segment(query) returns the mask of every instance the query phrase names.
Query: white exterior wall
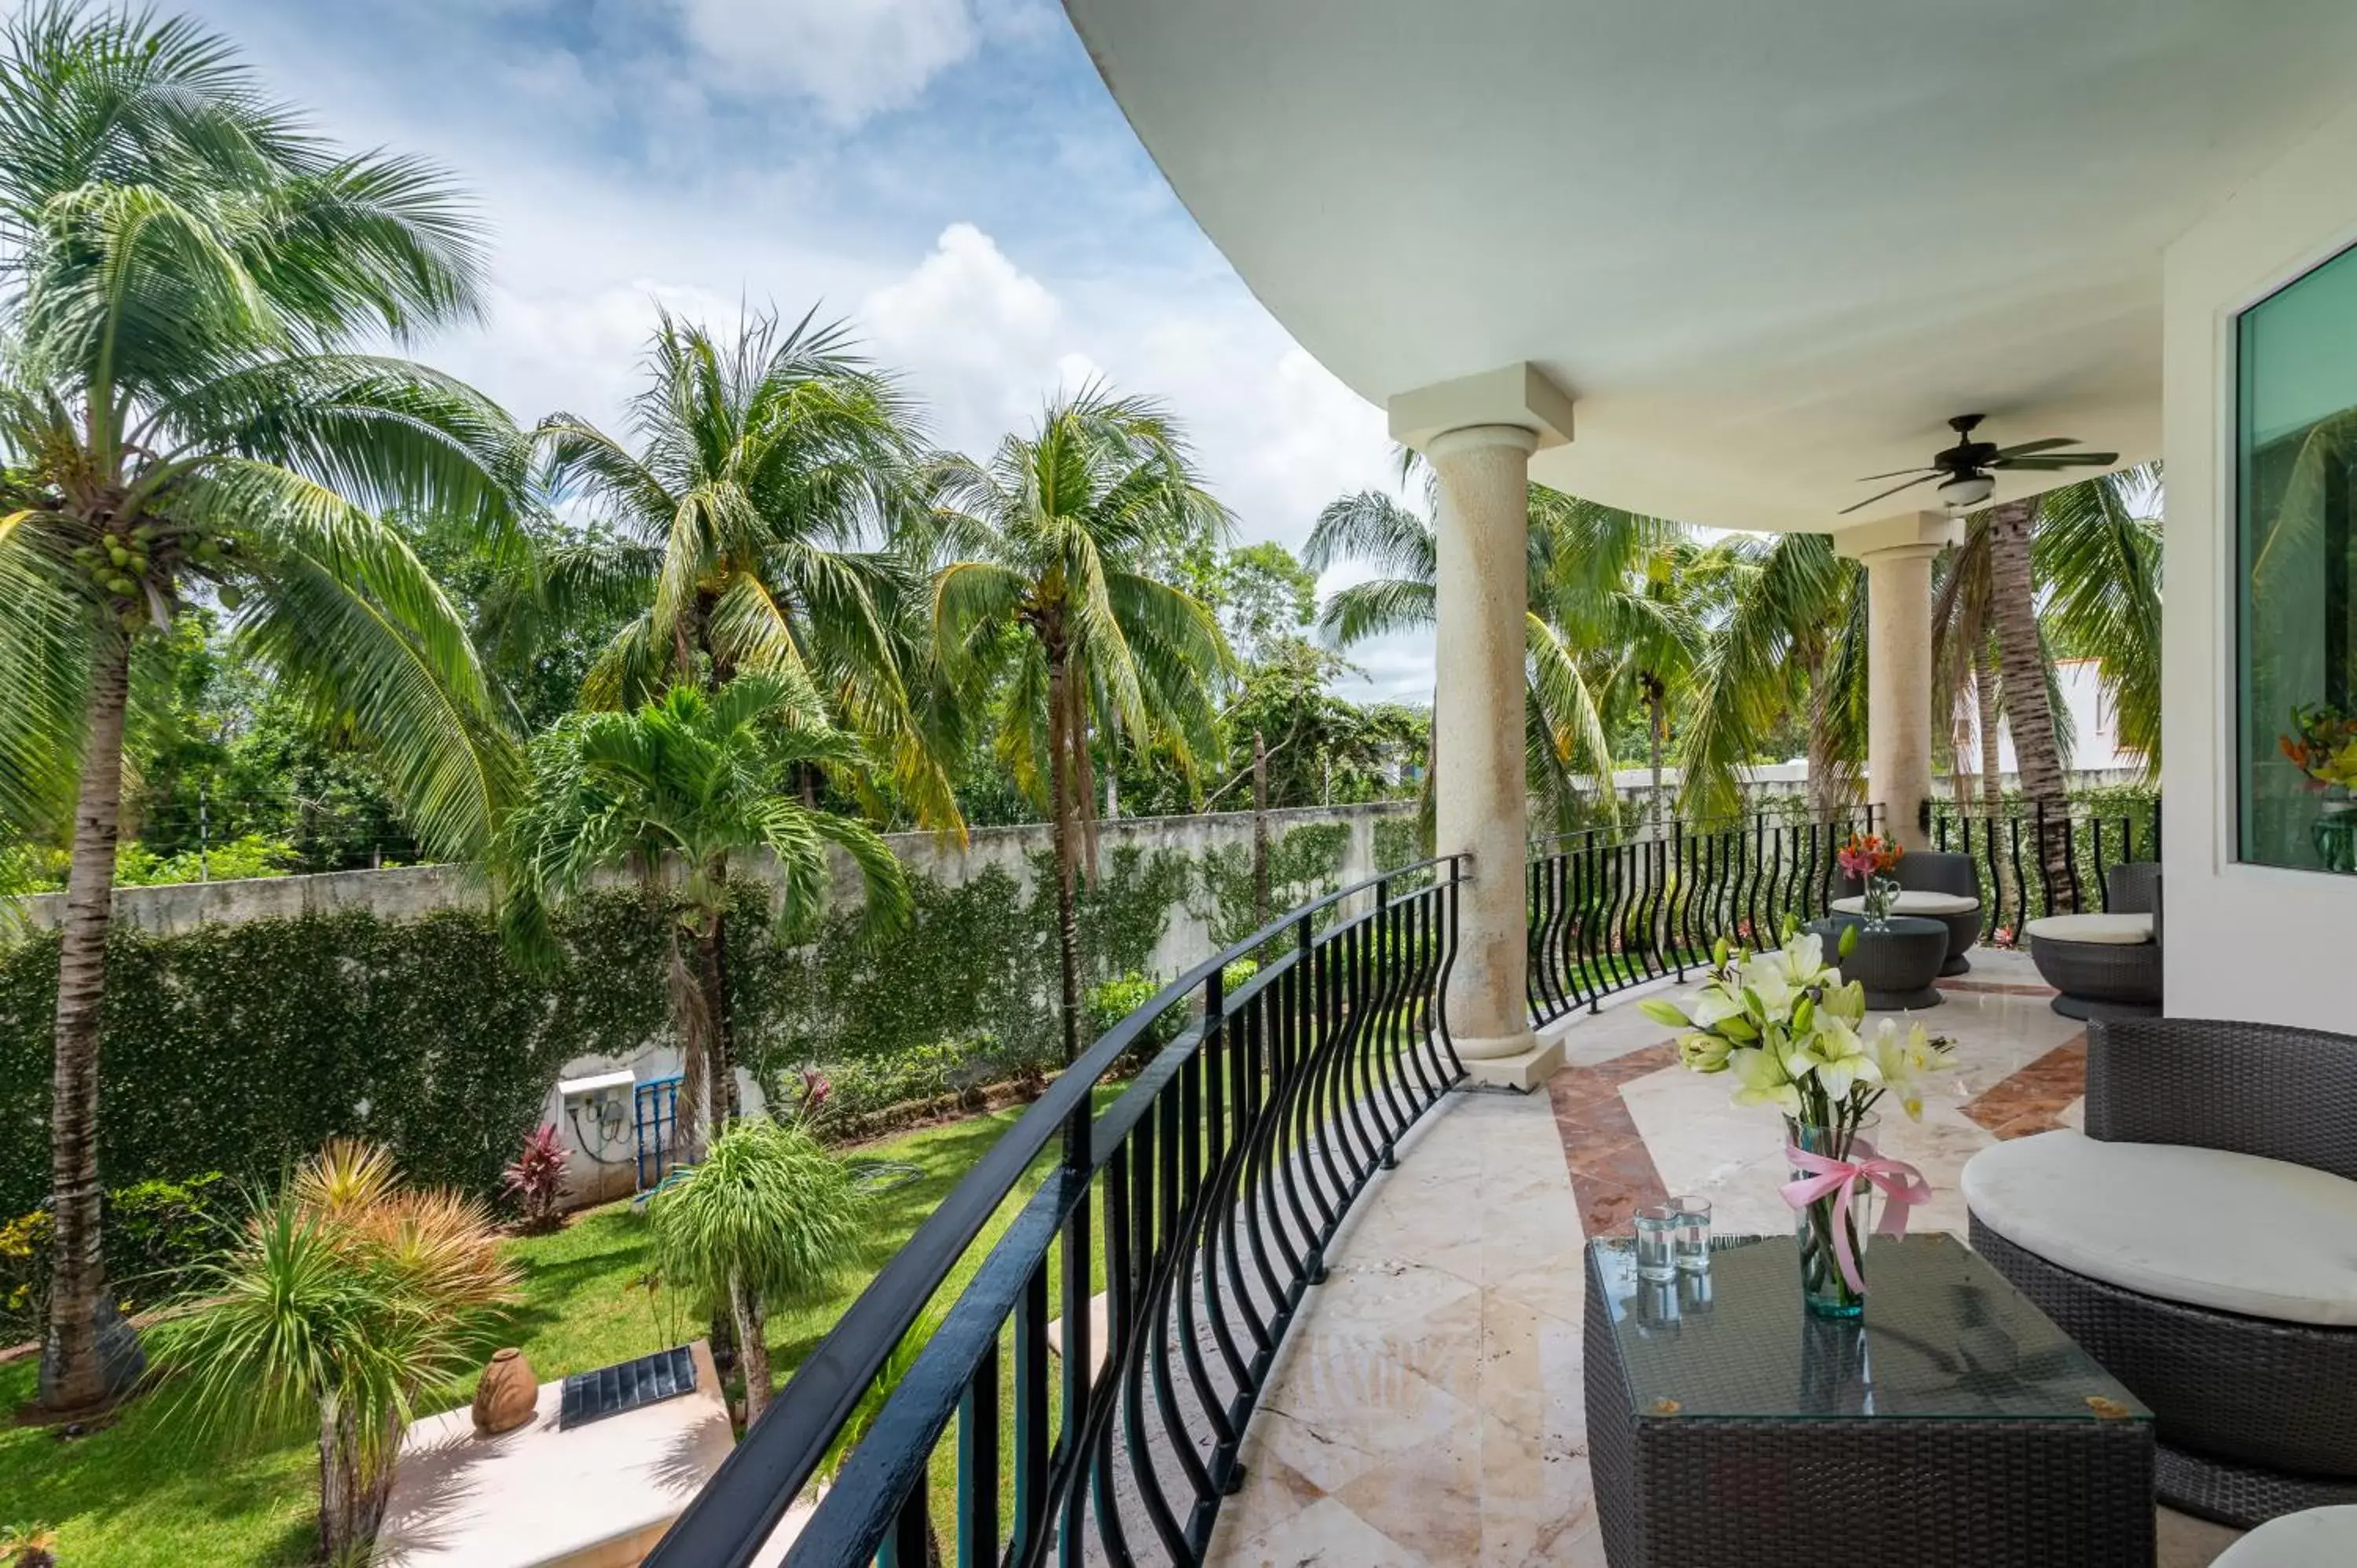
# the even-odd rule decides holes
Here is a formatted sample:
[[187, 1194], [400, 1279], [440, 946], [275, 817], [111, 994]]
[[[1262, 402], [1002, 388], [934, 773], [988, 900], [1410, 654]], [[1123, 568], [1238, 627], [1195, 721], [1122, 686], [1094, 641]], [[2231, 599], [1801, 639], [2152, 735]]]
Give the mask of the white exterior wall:
[[2260, 173], [2168, 250], [2165, 263], [2164, 439], [2168, 576], [2164, 637], [2166, 1011], [2174, 1015], [2236, 1018], [2349, 1029], [2349, 931], [2357, 926], [2357, 878], [2236, 864], [2233, 750], [2235, 605], [2233, 329], [2237, 312], [2357, 241], [2357, 101], [2297, 149]]

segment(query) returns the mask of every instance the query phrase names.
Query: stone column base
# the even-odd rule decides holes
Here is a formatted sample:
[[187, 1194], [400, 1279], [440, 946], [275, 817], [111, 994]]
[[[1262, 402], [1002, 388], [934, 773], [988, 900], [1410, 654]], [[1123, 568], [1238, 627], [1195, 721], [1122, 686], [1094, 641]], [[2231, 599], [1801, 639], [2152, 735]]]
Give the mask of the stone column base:
[[1453, 1042], [1467, 1070], [1469, 1083], [1528, 1091], [1542, 1085], [1564, 1066], [1564, 1052], [1560, 1039], [1541, 1042], [1534, 1034], [1529, 1033], [1495, 1039], [1460, 1039]]

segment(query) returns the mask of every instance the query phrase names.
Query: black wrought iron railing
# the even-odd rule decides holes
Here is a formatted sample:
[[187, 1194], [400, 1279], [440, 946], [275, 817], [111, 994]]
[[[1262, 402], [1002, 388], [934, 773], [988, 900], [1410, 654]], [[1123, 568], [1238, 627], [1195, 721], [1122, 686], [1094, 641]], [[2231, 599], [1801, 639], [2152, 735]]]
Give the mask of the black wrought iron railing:
[[1554, 839], [1529, 861], [1528, 1004], [1534, 1021], [1550, 1022], [1619, 991], [1665, 977], [1679, 978], [1706, 960], [1716, 940], [1770, 941], [1788, 916], [1803, 920], [1824, 916], [1837, 893], [1835, 854], [1852, 833], [1879, 830], [1881, 809], [1860, 806], [1826, 821], [1788, 821], [1760, 813], [1702, 823], [1667, 822], [1658, 831], [1595, 829]]
[[[832, 1462], [841, 1466], [783, 1560], [791, 1568], [1002, 1564], [1200, 1561], [1222, 1498], [1240, 1483], [1239, 1444], [1282, 1340], [1344, 1217], [1405, 1132], [1464, 1076], [1440, 1015], [1469, 865], [1450, 857], [1391, 873], [1298, 909], [1181, 977], [1093, 1045], [1010, 1129], [871, 1283], [648, 1558], [651, 1568], [743, 1568]], [[1144, 1052], [1144, 1068], [1100, 1111], [1100, 1088]], [[1262, 962], [1231, 991], [1230, 964], [1249, 955]]]
[[2009, 800], [2001, 810], [1959, 809], [1952, 800], [1932, 802], [1928, 832], [1934, 849], [1971, 856], [1979, 877], [1985, 911], [1984, 940], [2015, 942], [2027, 923], [2050, 914], [2095, 912], [2109, 909], [2109, 869], [2126, 862], [2157, 862], [2161, 856], [2161, 800], [2156, 796], [2130, 796], [2107, 803], [2080, 801], [2050, 807], [2035, 800]]

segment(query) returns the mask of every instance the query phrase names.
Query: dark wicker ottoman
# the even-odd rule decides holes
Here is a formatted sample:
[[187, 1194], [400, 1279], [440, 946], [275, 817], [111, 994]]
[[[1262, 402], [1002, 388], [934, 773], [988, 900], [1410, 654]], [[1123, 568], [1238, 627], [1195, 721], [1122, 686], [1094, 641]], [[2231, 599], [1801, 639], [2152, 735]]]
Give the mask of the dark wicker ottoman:
[[1837, 960], [1845, 980], [1855, 980], [1864, 987], [1867, 1006], [1873, 1011], [1918, 1010], [1938, 1005], [1945, 999], [1934, 983], [1947, 961], [1952, 939], [1948, 926], [1937, 919], [1893, 915], [1883, 931], [1869, 929], [1862, 917], [1836, 914], [1810, 923], [1806, 929], [1823, 938], [1829, 959], [1836, 952], [1845, 929], [1857, 927], [1859, 938], [1849, 956]]
[[2060, 993], [2049, 1005], [2059, 1015], [2088, 1021], [2158, 1016], [2162, 1009], [2162, 950], [2154, 942], [2128, 944], [2059, 940], [2030, 934], [2030, 956], [2042, 978]]
[[1797, 1256], [1790, 1237], [1721, 1239], [1707, 1278], [1651, 1287], [1634, 1278], [1632, 1242], [1599, 1240], [1587, 1251], [1584, 1368], [1589, 1448], [1601, 1531], [1610, 1568], [1768, 1568], [1837, 1562], [1925, 1568], [2148, 1568], [2155, 1559], [2154, 1444], [2149, 1413], [1995, 1272], [1947, 1235], [1923, 1235], [1873, 1244], [1866, 1318], [1844, 1325], [1808, 1317], [1801, 1305]]

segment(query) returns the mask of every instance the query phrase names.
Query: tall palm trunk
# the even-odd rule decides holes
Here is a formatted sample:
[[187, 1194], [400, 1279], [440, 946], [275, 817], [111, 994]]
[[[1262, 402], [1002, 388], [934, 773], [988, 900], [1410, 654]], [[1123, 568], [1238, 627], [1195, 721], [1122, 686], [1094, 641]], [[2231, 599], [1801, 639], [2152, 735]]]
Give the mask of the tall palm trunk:
[[758, 1294], [747, 1289], [740, 1274], [732, 1272], [730, 1282], [730, 1305], [734, 1316], [740, 1368], [743, 1373], [746, 1393], [746, 1419], [748, 1427], [759, 1419], [771, 1398], [772, 1369], [766, 1340], [766, 1310]]
[[2005, 802], [1997, 728], [1999, 720], [1997, 660], [1991, 642], [1985, 635], [1975, 653], [1973, 682], [1976, 710], [1980, 759], [1980, 786], [1983, 810], [1987, 822], [1987, 844], [1992, 865], [1996, 914], [2000, 916], [2011, 900], [2009, 870], [2000, 854], [1997, 824], [2004, 817]]
[[1829, 660], [1823, 649], [1810, 650], [1807, 664], [1808, 702], [1807, 706], [1806, 761], [1812, 814], [1819, 824], [1831, 823], [1845, 804], [1841, 766], [1834, 719], [1834, 697], [1824, 675]]
[[2069, 875], [2067, 796], [2050, 704], [2036, 613], [2029, 542], [2038, 503], [2033, 499], [2006, 503], [1990, 513], [1992, 614], [1996, 628], [2007, 717], [2023, 789], [2036, 822], [2042, 809], [2045, 830], [2033, 835], [2049, 897], [2049, 912], [2071, 912], [2077, 907]]
[[1074, 820], [1074, 786], [1067, 708], [1068, 663], [1063, 649], [1051, 645], [1048, 653], [1049, 679], [1049, 739], [1053, 846], [1057, 867], [1058, 930], [1061, 984], [1061, 1022], [1066, 1066], [1076, 1060], [1080, 1053], [1080, 961], [1075, 897], [1077, 832]]
[[1654, 682], [1647, 681], [1644, 700], [1648, 714], [1648, 735], [1651, 794], [1650, 815], [1652, 838], [1658, 839], [1663, 836], [1664, 807], [1663, 772], [1666, 735], [1666, 712], [1665, 693]]
[[699, 965], [690, 953], [696, 938], [673, 918], [667, 920], [666, 970], [675, 1030], [679, 1036], [682, 1058], [681, 1083], [675, 1104], [672, 1157], [676, 1166], [700, 1163], [706, 1144], [714, 1102], [711, 1093], [710, 1040], [711, 1018]]
[[95, 1408], [127, 1391], [144, 1369], [144, 1355], [107, 1290], [102, 1247], [101, 1187], [97, 1143], [102, 1009], [122, 793], [122, 750], [128, 694], [129, 640], [111, 625], [102, 628], [91, 670], [86, 748], [76, 806], [66, 908], [61, 929], [51, 1107], [53, 1265], [38, 1386], [40, 1403], [53, 1413], [79, 1412]]

